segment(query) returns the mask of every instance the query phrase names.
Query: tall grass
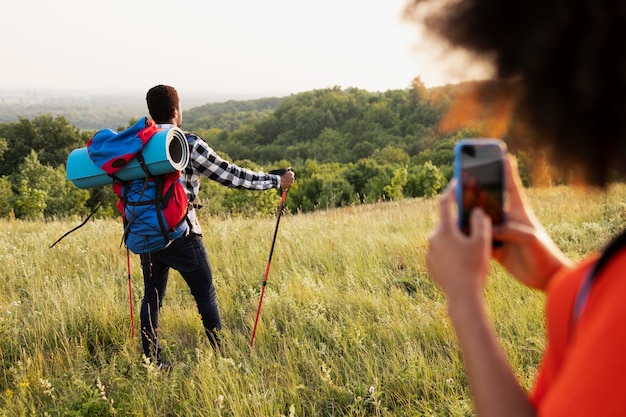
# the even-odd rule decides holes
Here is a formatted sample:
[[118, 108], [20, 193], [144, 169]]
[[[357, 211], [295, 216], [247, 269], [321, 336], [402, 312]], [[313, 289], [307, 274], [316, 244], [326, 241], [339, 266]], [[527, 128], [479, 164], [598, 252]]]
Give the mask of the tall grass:
[[[192, 298], [180, 275], [173, 273], [162, 310], [161, 331], [165, 351], [175, 366], [166, 374], [142, 359], [140, 341], [130, 337], [126, 252], [120, 245], [121, 227], [116, 221], [92, 221], [50, 249], [50, 244], [75, 225], [76, 221], [38, 222], [0, 221], [0, 266], [0, 416], [473, 416], [470, 393], [455, 338], [448, 324], [442, 295], [429, 279], [424, 263], [428, 235], [437, 219], [437, 200], [411, 199], [282, 218], [256, 337], [250, 356], [248, 348], [276, 218], [201, 218], [212, 263], [224, 326], [224, 353], [216, 356], [207, 342]], [[610, 193], [584, 193], [565, 187], [529, 191], [530, 199], [551, 235], [571, 258], [578, 259], [599, 248], [624, 225], [626, 186], [614, 186]], [[543, 347], [543, 295], [520, 286], [494, 263], [485, 294], [500, 337], [520, 379], [527, 388], [532, 385]], [[137, 309], [144, 289], [137, 257], [132, 256], [131, 269], [134, 304]]]

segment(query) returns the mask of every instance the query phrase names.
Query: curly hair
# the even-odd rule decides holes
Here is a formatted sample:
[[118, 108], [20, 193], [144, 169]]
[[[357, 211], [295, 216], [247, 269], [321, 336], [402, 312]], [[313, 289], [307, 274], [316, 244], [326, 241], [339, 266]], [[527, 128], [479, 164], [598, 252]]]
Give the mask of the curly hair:
[[150, 115], [156, 123], [168, 123], [172, 118], [179, 104], [179, 97], [175, 88], [170, 86], [162, 85], [158, 85], [149, 89], [146, 95], [146, 99], [147, 105]]
[[407, 19], [423, 22], [428, 30], [454, 47], [461, 48], [493, 64], [496, 81], [504, 81], [508, 95], [513, 97], [514, 118], [523, 125], [534, 144], [551, 150], [558, 163], [571, 168], [580, 168], [588, 183], [605, 186], [612, 169], [626, 174], [626, 52], [626, 0], [451, 0], [410, 0], [404, 12]]

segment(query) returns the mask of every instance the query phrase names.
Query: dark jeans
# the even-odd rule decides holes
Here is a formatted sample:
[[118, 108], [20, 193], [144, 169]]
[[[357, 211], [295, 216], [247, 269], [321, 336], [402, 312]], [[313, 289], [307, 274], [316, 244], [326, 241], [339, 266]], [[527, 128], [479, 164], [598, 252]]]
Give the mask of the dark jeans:
[[170, 268], [177, 270], [189, 286], [191, 293], [195, 299], [206, 333], [212, 346], [217, 349], [220, 345], [217, 333], [222, 327], [215, 288], [213, 283], [210, 262], [201, 236], [192, 234], [186, 237], [176, 240], [163, 250], [140, 255], [144, 279], [144, 295], [140, 313], [142, 344], [145, 355], [156, 360], [160, 359], [160, 350], [158, 335], [158, 316], [165, 294]]

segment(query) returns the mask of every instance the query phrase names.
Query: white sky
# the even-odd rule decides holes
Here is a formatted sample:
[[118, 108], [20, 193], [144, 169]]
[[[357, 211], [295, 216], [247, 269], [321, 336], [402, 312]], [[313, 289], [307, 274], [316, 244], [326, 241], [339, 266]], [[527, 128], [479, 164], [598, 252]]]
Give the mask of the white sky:
[[416, 75], [429, 87], [479, 77], [480, 72], [470, 72], [466, 65], [444, 69], [436, 55], [425, 56], [433, 45], [418, 41], [416, 26], [400, 19], [405, 0], [110, 0], [96, 3], [88, 0], [6, 0], [0, 9], [0, 88], [111, 89], [146, 89], [161, 83], [173, 85], [180, 91], [205, 91], [256, 96], [279, 96], [333, 86], [361, 88], [370, 91], [406, 88]]

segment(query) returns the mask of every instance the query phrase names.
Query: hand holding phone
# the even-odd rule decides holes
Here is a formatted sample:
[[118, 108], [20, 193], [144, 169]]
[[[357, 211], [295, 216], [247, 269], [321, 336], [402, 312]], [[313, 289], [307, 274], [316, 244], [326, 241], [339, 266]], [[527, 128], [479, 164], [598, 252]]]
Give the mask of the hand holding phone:
[[491, 219], [494, 225], [503, 224], [505, 220], [504, 211], [504, 159], [506, 152], [506, 144], [498, 139], [463, 139], [454, 146], [454, 175], [457, 180], [457, 199], [459, 226], [464, 233], [469, 234], [470, 230], [470, 224], [469, 220], [472, 209], [480, 206]]

